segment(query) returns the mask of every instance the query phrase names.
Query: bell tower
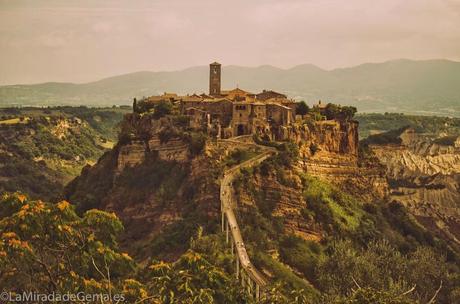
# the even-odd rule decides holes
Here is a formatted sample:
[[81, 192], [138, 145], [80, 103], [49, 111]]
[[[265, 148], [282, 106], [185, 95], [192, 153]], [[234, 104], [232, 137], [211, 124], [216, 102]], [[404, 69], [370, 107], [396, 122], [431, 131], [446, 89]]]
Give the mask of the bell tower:
[[209, 95], [212, 96], [219, 96], [221, 92], [221, 64], [216, 62], [210, 64], [210, 68], [209, 87]]

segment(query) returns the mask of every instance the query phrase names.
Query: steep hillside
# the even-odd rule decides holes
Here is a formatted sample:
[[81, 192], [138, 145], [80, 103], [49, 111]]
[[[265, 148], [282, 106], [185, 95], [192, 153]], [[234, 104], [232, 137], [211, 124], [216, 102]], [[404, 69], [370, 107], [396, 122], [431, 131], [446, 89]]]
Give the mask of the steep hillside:
[[254, 264], [269, 281], [269, 288], [263, 292], [277, 303], [349, 303], [359, 297], [375, 297], [380, 301], [397, 299], [404, 303], [426, 302], [435, 294], [439, 284], [444, 284], [436, 296], [441, 304], [458, 300], [458, 252], [418, 223], [402, 204], [388, 201], [386, 180], [381, 167], [371, 154], [359, 155], [357, 122], [351, 121], [304, 121], [296, 124], [288, 131], [291, 141], [283, 143], [268, 142], [257, 137], [226, 140], [213, 140], [201, 133], [188, 129], [185, 118], [174, 114], [157, 114], [156, 110], [151, 113], [129, 114], [124, 118], [118, 144], [110, 151], [104, 154], [95, 165], [86, 167], [81, 174], [66, 187], [66, 198], [76, 205], [80, 213], [94, 207], [115, 212], [126, 228], [121, 237], [121, 247], [143, 265], [148, 265], [152, 258], [169, 262], [182, 260], [190, 249], [202, 252], [211, 265], [230, 275], [235, 285], [235, 262], [230, 246], [225, 247], [225, 235], [221, 235], [219, 187], [223, 173], [237, 164], [261, 154], [261, 145], [276, 147], [278, 153], [260, 164], [241, 170], [233, 184], [236, 199], [235, 212], [248, 254]]
[[1, 160], [0, 173], [0, 191], [21, 191], [27, 193], [34, 198], [55, 199], [61, 195], [65, 184], [79, 174], [82, 167], [89, 163], [94, 163], [106, 149], [111, 148], [116, 137], [116, 130], [115, 126], [121, 119], [124, 110], [118, 109], [59, 108], [27, 108], [21, 109], [8, 108], [0, 110], [0, 156]]
[[[94, 166], [88, 166], [83, 169], [82, 174], [66, 187], [66, 196], [82, 211], [93, 208], [100, 208], [115, 211], [120, 217], [126, 227], [123, 244], [130, 244], [130, 251], [135, 255], [142, 258], [157, 254], [166, 259], [174, 259], [182, 252], [193, 232], [197, 222], [206, 222], [215, 218], [216, 206], [210, 205], [209, 199], [218, 199], [218, 186], [214, 183], [213, 164], [205, 155], [199, 156], [204, 151], [205, 143], [203, 135], [199, 133], [187, 132], [178, 120], [173, 117], [164, 117], [157, 119], [147, 115], [142, 117], [135, 114], [128, 114], [123, 122], [119, 142], [112, 150], [104, 154]], [[176, 227], [189, 227], [163, 240], [151, 241], [164, 229], [172, 229]], [[162, 250], [171, 246], [172, 250]]]
[[[410, 303], [410, 297], [425, 303], [431, 298], [441, 279], [439, 269], [446, 262], [432, 260], [433, 266], [423, 263], [424, 272], [423, 276], [414, 275], [421, 265], [420, 257], [437, 256], [446, 252], [449, 267], [456, 263], [458, 256], [445, 242], [435, 237], [418, 223], [403, 206], [397, 203], [381, 202], [366, 203], [360, 199], [321, 179], [292, 168], [283, 166], [271, 161], [253, 169], [244, 171], [238, 184], [238, 208], [246, 243], [257, 267], [273, 281], [281, 280], [284, 290], [301, 289], [306, 291], [311, 302], [316, 303], [354, 303], [339, 300], [350, 296], [352, 290], [364, 286], [393, 294], [392, 299], [405, 292], [403, 286], [417, 286], [411, 295], [405, 299]], [[439, 303], [451, 303], [455, 298], [452, 284], [439, 299]], [[456, 275], [443, 273], [455, 280]], [[373, 303], [385, 303], [382, 298]], [[394, 281], [400, 282], [393, 286]]]
[[372, 136], [363, 141], [385, 166], [391, 189], [391, 196], [392, 200], [400, 202], [405, 205], [415, 217], [429, 229], [436, 232], [452, 242], [456, 247], [460, 249], [460, 191], [460, 140], [458, 135], [435, 137], [431, 134], [429, 135], [416, 133], [414, 129], [408, 127]]
[[[460, 116], [458, 82], [460, 78], [460, 63], [446, 60], [413, 61], [409, 60], [397, 60], [381, 63], [370, 63], [348, 68], [326, 71], [312, 65], [300, 65], [287, 70], [269, 66], [251, 67], [227, 66], [223, 68], [223, 86], [227, 88], [239, 87], [253, 91], [257, 91], [269, 88], [285, 93], [298, 99], [303, 99], [311, 103], [321, 99], [336, 103], [356, 105], [361, 112], [400, 112], [454, 116]], [[54, 105], [58, 104], [79, 105], [83, 104], [94, 105], [130, 104], [133, 97], [149, 96], [167, 91], [180, 93], [201, 92], [208, 91], [203, 80], [207, 79], [208, 67], [201, 66], [180, 71], [170, 72], [140, 72], [113, 77], [86, 84], [50, 83], [31, 85], [16, 85], [0, 87], [0, 105], [31, 105]]]

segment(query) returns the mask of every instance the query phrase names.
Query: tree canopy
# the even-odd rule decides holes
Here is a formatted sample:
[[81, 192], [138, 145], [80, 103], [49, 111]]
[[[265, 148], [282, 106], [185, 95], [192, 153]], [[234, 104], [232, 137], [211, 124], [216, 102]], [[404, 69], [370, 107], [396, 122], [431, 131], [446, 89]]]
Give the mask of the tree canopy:
[[304, 116], [304, 115], [308, 114], [310, 110], [309, 106], [304, 102], [306, 101], [300, 101], [297, 105], [296, 110], [296, 114]]

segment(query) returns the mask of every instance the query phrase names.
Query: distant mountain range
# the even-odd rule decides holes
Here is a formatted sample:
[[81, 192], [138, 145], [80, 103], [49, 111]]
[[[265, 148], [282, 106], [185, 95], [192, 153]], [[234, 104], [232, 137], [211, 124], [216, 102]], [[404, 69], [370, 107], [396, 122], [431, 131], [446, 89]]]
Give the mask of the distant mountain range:
[[[320, 99], [326, 102], [356, 105], [361, 112], [398, 112], [422, 114], [454, 116], [460, 117], [460, 62], [440, 60], [415, 61], [402, 59], [380, 63], [368, 63], [353, 67], [327, 71], [310, 64], [301, 65], [288, 69], [282, 69], [267, 65], [256, 67], [224, 66], [222, 72], [223, 89], [236, 87], [255, 92], [265, 89], [270, 89], [285, 93], [289, 96], [299, 100], [306, 100], [310, 105]], [[18, 85], [0, 86], [0, 106], [49, 105], [80, 105], [97, 106], [119, 104], [132, 104], [132, 98], [159, 94], [163, 92], [175, 92], [180, 94], [208, 92], [208, 66], [198, 66], [179, 71], [165, 72], [156, 72], [142, 71], [103, 79], [99, 81], [81, 84], [65, 83], [48, 83], [29, 85]]]

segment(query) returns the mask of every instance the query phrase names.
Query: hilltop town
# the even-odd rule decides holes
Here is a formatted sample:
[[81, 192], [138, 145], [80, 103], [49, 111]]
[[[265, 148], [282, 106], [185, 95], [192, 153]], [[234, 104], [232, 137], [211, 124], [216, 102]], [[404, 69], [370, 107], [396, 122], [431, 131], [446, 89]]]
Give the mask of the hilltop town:
[[[298, 149], [300, 160], [299, 164], [310, 173], [327, 178], [337, 184], [350, 183], [350, 179], [357, 179], [359, 145], [358, 122], [352, 118], [356, 112], [356, 107], [336, 105], [319, 101], [310, 108], [305, 102], [288, 98], [285, 94], [266, 89], [259, 93], [253, 93], [237, 88], [230, 90], [221, 90], [222, 69], [220, 63], [214, 62], [209, 65], [209, 93], [181, 95], [167, 92], [158, 96], [152, 96], [133, 101], [133, 113], [126, 114], [121, 124], [116, 171], [121, 172], [126, 168], [141, 164], [150, 154], [161, 160], [185, 163], [207, 151], [213, 151], [225, 144], [225, 140], [245, 136], [253, 143], [271, 146], [277, 146], [291, 143]], [[385, 190], [369, 193], [368, 188], [376, 185], [380, 188], [381, 178], [377, 172], [367, 172], [367, 180], [361, 180], [352, 184], [359, 185], [360, 189], [355, 191], [368, 195], [382, 197]], [[239, 148], [240, 144], [227, 142], [230, 146], [219, 158], [223, 157], [232, 150]]]
[[176, 105], [180, 114], [189, 117], [189, 127], [198, 130], [205, 130], [209, 135], [213, 135], [217, 138], [229, 138], [244, 135], [257, 134], [271, 140], [285, 140], [289, 139], [290, 126], [294, 125], [297, 115], [301, 116], [298, 120], [303, 120], [306, 115], [312, 117], [316, 120], [324, 120], [341, 118], [346, 119], [352, 118], [357, 109], [350, 107], [342, 107], [331, 104], [324, 104], [320, 101], [311, 109], [303, 102], [297, 102], [284, 94], [270, 90], [264, 90], [259, 93], [252, 93], [239, 88], [228, 90], [221, 90], [221, 83], [222, 72], [220, 63], [215, 62], [210, 64], [209, 81], [209, 93], [196, 94], [196, 93], [180, 96], [175, 93], [167, 93], [157, 96], [151, 96], [138, 101], [134, 99], [133, 108], [135, 113], [142, 113], [152, 111], [155, 107], [166, 108], [170, 105]]

